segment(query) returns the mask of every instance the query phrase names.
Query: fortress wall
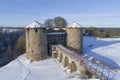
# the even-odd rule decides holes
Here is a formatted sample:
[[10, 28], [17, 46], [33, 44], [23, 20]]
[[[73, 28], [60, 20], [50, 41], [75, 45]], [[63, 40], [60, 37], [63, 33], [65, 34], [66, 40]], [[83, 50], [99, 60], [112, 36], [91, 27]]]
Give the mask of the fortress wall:
[[[88, 76], [87, 73], [86, 67], [80, 62], [83, 62], [83, 57], [79, 55], [74, 53], [73, 51], [69, 50], [63, 46], [61, 45], [53, 45], [52, 48], [52, 58], [54, 58], [58, 59], [58, 60], [63, 66], [68, 68], [70, 71], [71, 72], [76, 72], [76, 73], [84, 76]], [[67, 61], [66, 59], [67, 57]]]

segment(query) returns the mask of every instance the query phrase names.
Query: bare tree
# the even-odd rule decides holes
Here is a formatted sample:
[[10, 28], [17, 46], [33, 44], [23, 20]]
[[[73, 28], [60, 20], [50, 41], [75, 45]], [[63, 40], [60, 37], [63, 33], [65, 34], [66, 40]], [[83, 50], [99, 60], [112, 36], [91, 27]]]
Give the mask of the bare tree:
[[62, 28], [66, 27], [67, 23], [65, 19], [61, 17], [56, 17], [54, 18], [55, 26], [56, 27]]

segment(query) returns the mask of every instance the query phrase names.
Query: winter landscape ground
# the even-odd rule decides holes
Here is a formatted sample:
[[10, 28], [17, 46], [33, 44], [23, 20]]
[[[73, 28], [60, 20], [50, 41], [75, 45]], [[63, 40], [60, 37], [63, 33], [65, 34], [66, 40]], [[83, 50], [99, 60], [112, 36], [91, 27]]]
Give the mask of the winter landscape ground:
[[[3, 80], [83, 80], [85, 79], [80, 79], [80, 77], [74, 73], [67, 73], [67, 70], [60, 65], [56, 59], [49, 58], [45, 60], [36, 62], [31, 62], [25, 59], [25, 54], [20, 56], [15, 60], [14, 60], [7, 65], [1, 68], [0, 69], [0, 79]], [[118, 69], [120, 68], [120, 38], [102, 38], [88, 37], [84, 37], [83, 40], [83, 50], [84, 54], [86, 54], [91, 57], [93, 57], [110, 65]], [[119, 70], [118, 72], [113, 71], [113, 72], [115, 75], [116, 76], [112, 79], [115, 80], [120, 80], [120, 74]], [[100, 80], [98, 79], [90, 79], [93, 80]], [[90, 80], [89, 78], [88, 80]]]

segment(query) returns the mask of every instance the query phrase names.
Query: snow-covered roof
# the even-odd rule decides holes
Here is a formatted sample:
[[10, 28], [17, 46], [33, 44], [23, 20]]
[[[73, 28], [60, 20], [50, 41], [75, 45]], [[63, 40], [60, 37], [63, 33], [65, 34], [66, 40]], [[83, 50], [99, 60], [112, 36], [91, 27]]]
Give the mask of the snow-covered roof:
[[46, 27], [44, 25], [39, 22], [35, 20], [35, 21], [30, 24], [25, 27], [27, 28], [35, 28]]
[[81, 28], [82, 26], [75, 22], [74, 22], [67, 26], [68, 28], [72, 27], [73, 28]]

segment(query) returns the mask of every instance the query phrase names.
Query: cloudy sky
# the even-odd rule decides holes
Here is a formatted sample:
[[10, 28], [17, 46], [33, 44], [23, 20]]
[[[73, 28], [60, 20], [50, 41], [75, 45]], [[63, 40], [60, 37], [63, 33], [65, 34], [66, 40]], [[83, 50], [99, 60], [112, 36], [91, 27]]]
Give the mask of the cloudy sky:
[[95, 26], [96, 27], [120, 27], [120, 0], [0, 0], [0, 26], [12, 26], [23, 27], [35, 20], [37, 20], [42, 23], [47, 19], [53, 18], [57, 16], [59, 16], [64, 17], [67, 21], [68, 23], [75, 22], [76, 22], [85, 27]]

